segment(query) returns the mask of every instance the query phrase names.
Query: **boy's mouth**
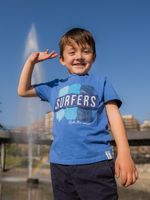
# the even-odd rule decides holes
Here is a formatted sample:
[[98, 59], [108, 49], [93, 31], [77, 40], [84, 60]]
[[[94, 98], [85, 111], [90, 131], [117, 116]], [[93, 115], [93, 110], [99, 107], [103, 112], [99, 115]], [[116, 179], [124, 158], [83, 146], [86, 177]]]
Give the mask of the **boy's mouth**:
[[87, 64], [85, 63], [74, 63], [73, 66], [78, 67], [83, 67]]

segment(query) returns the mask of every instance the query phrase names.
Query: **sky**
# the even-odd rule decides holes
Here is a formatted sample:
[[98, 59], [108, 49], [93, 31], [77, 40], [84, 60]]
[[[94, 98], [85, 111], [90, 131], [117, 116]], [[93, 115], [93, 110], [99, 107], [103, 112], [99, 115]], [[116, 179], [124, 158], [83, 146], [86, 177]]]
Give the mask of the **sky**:
[[[43, 51], [46, 49], [54, 50], [59, 53], [58, 43], [60, 38], [65, 32], [74, 27], [78, 27], [88, 29], [94, 36], [96, 43], [97, 58], [92, 68], [91, 73], [108, 77], [123, 102], [123, 104], [120, 110], [122, 115], [132, 115], [142, 123], [145, 120], [150, 120], [150, 11], [150, 0], [94, 0], [90, 1], [84, 0], [78, 0], [74, 1], [68, 0], [14, 0], [0, 0], [0, 103], [0, 123], [7, 127], [23, 126], [26, 122], [25, 117], [30, 118], [30, 112], [24, 105], [27, 99], [17, 96], [17, 90], [19, 77], [25, 60], [27, 42], [29, 35], [34, 28], [38, 51]], [[44, 81], [48, 81], [57, 78], [62, 78], [67, 76], [67, 72], [65, 68], [61, 66], [58, 58], [43, 62], [39, 67]], [[41, 111], [39, 118], [50, 110], [48, 104], [38, 101], [37, 111], [40, 106]]]

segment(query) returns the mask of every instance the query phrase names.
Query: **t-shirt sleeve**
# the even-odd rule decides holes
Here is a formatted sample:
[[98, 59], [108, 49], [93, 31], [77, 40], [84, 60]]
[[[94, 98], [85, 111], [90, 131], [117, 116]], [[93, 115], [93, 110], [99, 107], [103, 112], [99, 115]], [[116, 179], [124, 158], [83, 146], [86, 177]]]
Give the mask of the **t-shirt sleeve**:
[[50, 97], [50, 93], [49, 95], [50, 91], [48, 90], [48, 86], [45, 84], [41, 83], [41, 84], [34, 85], [34, 87], [36, 91], [37, 96], [40, 97], [41, 100], [44, 101], [48, 101]]
[[120, 107], [122, 103], [122, 102], [115, 90], [112, 85], [108, 80], [106, 77], [104, 84], [104, 103], [106, 104], [111, 101], [115, 101], [117, 103], [118, 107], [119, 109]]
[[34, 85], [34, 87], [36, 91], [37, 96], [38, 96], [40, 97], [42, 101], [46, 101], [50, 102], [51, 97], [52, 89], [53, 88], [57, 85], [58, 79], [55, 80], [50, 82], [44, 83], [42, 83]]

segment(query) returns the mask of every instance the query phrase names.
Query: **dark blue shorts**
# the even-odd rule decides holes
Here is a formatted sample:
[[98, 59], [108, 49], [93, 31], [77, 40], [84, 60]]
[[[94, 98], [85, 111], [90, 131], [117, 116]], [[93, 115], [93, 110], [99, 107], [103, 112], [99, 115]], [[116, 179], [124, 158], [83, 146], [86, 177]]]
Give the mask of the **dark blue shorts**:
[[51, 174], [53, 190], [54, 198], [56, 200], [117, 200], [118, 198], [116, 180], [115, 182], [114, 171], [114, 161], [112, 160], [106, 160], [108, 161], [103, 161], [95, 163], [83, 165], [63, 165], [51, 163]]

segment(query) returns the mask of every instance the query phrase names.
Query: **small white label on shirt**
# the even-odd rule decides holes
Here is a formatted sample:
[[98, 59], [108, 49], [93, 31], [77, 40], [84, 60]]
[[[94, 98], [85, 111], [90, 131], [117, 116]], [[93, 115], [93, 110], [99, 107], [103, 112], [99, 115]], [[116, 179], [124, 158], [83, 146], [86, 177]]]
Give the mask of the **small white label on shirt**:
[[106, 151], [105, 153], [108, 159], [112, 159], [112, 155], [111, 155], [110, 151]]

